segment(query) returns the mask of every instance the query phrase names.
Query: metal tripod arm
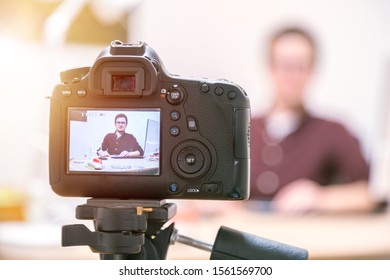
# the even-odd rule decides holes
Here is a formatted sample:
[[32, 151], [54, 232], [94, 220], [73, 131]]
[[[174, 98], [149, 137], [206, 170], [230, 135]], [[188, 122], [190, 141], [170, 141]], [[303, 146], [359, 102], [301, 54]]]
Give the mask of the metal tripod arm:
[[171, 237], [171, 243], [172, 245], [176, 242], [180, 243], [199, 249], [209, 252], [212, 252], [213, 245], [208, 243], [203, 242], [183, 235], [178, 234], [178, 230], [174, 229], [174, 230]]

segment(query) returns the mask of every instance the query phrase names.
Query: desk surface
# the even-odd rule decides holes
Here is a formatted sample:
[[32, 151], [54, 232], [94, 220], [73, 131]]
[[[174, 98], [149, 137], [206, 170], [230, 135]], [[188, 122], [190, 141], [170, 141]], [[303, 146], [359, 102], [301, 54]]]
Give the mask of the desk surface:
[[[176, 227], [180, 234], [212, 244], [221, 225], [276, 241], [303, 248], [309, 250], [309, 259], [390, 259], [390, 213], [332, 216], [328, 215], [298, 216], [286, 216], [271, 214], [262, 214], [236, 207], [229, 208], [229, 213], [225, 211], [221, 213], [202, 216], [185, 217], [180, 213], [182, 207], [178, 204], [179, 212], [174, 218]], [[61, 225], [32, 226], [27, 224], [11, 224], [14, 228], [10, 228], [8, 223], [0, 223], [0, 258], [5, 259], [98, 259], [98, 255], [91, 252], [87, 246], [62, 248], [60, 245]], [[211, 253], [177, 243], [169, 247], [167, 259], [208, 259]], [[223, 204], [228, 208], [230, 204]]]
[[[200, 220], [193, 223], [178, 220], [175, 225], [180, 234], [212, 244], [221, 225], [276, 241], [303, 248], [309, 251], [309, 259], [390, 259], [390, 213], [343, 215], [336, 216], [330, 215], [290, 216], [271, 214], [260, 214], [249, 210], [232, 208], [229, 215], [226, 211], [222, 214]], [[180, 244], [172, 245], [168, 255], [168, 259], [205, 259], [209, 258], [209, 253]]]
[[74, 159], [70, 160], [69, 171], [74, 172], [100, 172], [139, 173], [158, 173], [159, 165], [159, 160], [152, 160], [149, 158], [108, 158], [101, 161], [101, 163], [94, 162], [93, 159], [85, 160], [78, 160]]

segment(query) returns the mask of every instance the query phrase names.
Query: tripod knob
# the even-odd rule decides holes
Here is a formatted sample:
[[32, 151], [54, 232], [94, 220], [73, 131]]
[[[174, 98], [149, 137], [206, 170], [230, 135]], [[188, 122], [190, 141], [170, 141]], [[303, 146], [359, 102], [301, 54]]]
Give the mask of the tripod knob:
[[145, 236], [143, 233], [139, 234], [135, 234], [127, 232], [100, 232], [102, 231], [91, 232], [84, 224], [78, 224], [74, 225], [67, 225], [62, 227], [62, 246], [79, 246], [86, 245], [90, 247], [93, 252], [103, 252], [106, 254], [135, 254], [140, 252], [143, 244], [145, 243]]
[[308, 254], [307, 250], [253, 235], [225, 227], [221, 227], [217, 234], [210, 258], [212, 260], [245, 260], [304, 260], [308, 258]]

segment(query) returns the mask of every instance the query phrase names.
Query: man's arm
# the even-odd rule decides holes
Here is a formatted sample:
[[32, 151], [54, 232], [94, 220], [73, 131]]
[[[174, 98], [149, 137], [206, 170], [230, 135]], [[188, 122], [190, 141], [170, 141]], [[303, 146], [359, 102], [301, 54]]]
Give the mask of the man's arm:
[[299, 214], [310, 212], [343, 213], [341, 212], [363, 212], [375, 210], [377, 204], [370, 196], [368, 189], [368, 181], [357, 181], [352, 183], [331, 185], [324, 187], [310, 180], [302, 179], [293, 182], [285, 186], [276, 196], [272, 202], [272, 207], [277, 211], [286, 213]]
[[140, 145], [138, 143], [136, 139], [133, 135], [127, 133], [126, 140], [128, 143], [125, 145], [127, 146], [125, 150], [122, 151], [119, 155], [119, 156], [124, 157], [134, 157], [143, 156], [144, 152]]
[[100, 148], [97, 150], [97, 154], [100, 156], [105, 157], [109, 157], [110, 155], [108, 151], [109, 143], [109, 139], [108, 141], [109, 134], [107, 134], [104, 138]]

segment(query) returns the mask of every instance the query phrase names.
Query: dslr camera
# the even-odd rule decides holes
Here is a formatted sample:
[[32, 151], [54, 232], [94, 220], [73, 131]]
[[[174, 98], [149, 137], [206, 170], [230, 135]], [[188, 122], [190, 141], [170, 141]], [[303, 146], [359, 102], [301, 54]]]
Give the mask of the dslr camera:
[[244, 90], [237, 85], [225, 80], [215, 80], [186, 78], [168, 73], [156, 52], [144, 42], [128, 43], [114, 41], [102, 51], [92, 66], [68, 70], [61, 73], [61, 83], [55, 86], [50, 100], [50, 134], [49, 149], [50, 183], [54, 191], [61, 196], [68, 196], [121, 199], [196, 199], [241, 200], [249, 197], [250, 142], [250, 102]]

